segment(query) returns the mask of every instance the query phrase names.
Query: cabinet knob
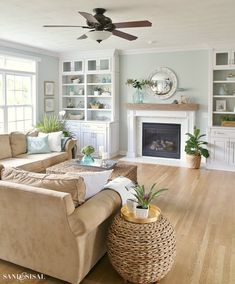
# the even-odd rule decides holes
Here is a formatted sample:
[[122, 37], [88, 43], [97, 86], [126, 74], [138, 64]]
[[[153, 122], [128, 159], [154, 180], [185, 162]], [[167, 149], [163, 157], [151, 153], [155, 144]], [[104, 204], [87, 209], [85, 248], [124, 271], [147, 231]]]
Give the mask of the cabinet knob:
[[220, 132], [216, 132], [216, 134], [220, 135], [224, 135], [226, 133]]

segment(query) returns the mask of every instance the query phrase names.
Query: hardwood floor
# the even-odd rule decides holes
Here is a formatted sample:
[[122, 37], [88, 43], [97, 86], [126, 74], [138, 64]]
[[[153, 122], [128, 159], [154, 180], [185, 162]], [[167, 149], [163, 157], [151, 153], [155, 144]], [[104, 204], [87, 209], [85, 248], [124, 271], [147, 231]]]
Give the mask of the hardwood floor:
[[[204, 170], [192, 170], [184, 168], [171, 167], [148, 164], [138, 164], [138, 179], [140, 184], [152, 185], [156, 181], [159, 187], [166, 187], [170, 190], [155, 202], [161, 209], [164, 215], [167, 216], [176, 229], [177, 243], [177, 254], [173, 268], [167, 276], [159, 282], [163, 284], [235, 284], [235, 173], [231, 172]], [[120, 284], [124, 283], [120, 276], [116, 273], [109, 262], [106, 255], [93, 269], [81, 283], [86, 284]], [[13, 273], [30, 272], [26, 269], [0, 260], [0, 275], [3, 273]], [[61, 284], [65, 282], [48, 277], [44, 280], [27, 280], [23, 283]], [[12, 280], [6, 283], [20, 283]]]

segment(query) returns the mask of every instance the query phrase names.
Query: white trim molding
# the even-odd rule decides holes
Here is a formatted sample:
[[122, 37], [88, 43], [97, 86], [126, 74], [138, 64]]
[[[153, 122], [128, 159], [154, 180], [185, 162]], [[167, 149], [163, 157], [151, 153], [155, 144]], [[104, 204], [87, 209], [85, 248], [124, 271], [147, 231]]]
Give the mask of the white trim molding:
[[[39, 54], [46, 55], [54, 57], [59, 58], [59, 53], [58, 53], [51, 51], [43, 49], [36, 47], [31, 46], [18, 43], [10, 41], [5, 41], [7, 40], [0, 39], [0, 48], [2, 47], [16, 49], [24, 51], [31, 52]], [[22, 53], [21, 56], [22, 58]]]

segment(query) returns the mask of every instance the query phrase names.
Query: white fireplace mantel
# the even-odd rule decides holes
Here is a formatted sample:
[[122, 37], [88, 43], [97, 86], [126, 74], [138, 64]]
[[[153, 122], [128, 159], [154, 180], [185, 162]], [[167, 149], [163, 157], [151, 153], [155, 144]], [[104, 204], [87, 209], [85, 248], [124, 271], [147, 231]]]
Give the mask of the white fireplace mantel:
[[[194, 104], [177, 106], [173, 106], [166, 103], [165, 108], [163, 104], [138, 104], [127, 104], [128, 110], [128, 147], [127, 158], [131, 158], [142, 157], [142, 126], [144, 122], [155, 123], [162, 123], [181, 124], [181, 140], [180, 159], [176, 160], [180, 162], [185, 162], [185, 155], [184, 151], [186, 135], [187, 131], [192, 133], [195, 125], [195, 115], [198, 105]], [[148, 157], [154, 162], [164, 161], [165, 164], [175, 164], [176, 159], [161, 158], [155, 157]]]

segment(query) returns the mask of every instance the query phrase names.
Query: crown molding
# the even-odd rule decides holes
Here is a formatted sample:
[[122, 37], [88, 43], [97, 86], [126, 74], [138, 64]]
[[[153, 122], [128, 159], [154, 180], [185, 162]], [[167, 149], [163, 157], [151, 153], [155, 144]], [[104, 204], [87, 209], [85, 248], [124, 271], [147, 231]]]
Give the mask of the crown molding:
[[212, 48], [213, 47], [205, 46], [193, 46], [185, 47], [181, 46], [183, 47], [173, 47], [149, 48], [132, 49], [128, 50], [120, 50], [119, 53], [121, 55], [141, 54], [156, 53], [176, 52], [188, 51], [211, 50]]
[[58, 53], [43, 49], [31, 46], [18, 43], [10, 41], [8, 41], [0, 39], [0, 48], [3, 47], [7, 48], [11, 48], [20, 50], [24, 51], [31, 52], [44, 55], [50, 56], [58, 58], [59, 57], [59, 53]]
[[103, 49], [101, 50], [97, 50], [79, 51], [73, 51], [63, 52], [59, 53], [59, 57], [64, 59], [65, 57], [68, 61], [70, 59], [79, 58], [96, 57], [101, 57], [114, 56], [118, 54], [119, 54], [119, 50], [115, 49]]

